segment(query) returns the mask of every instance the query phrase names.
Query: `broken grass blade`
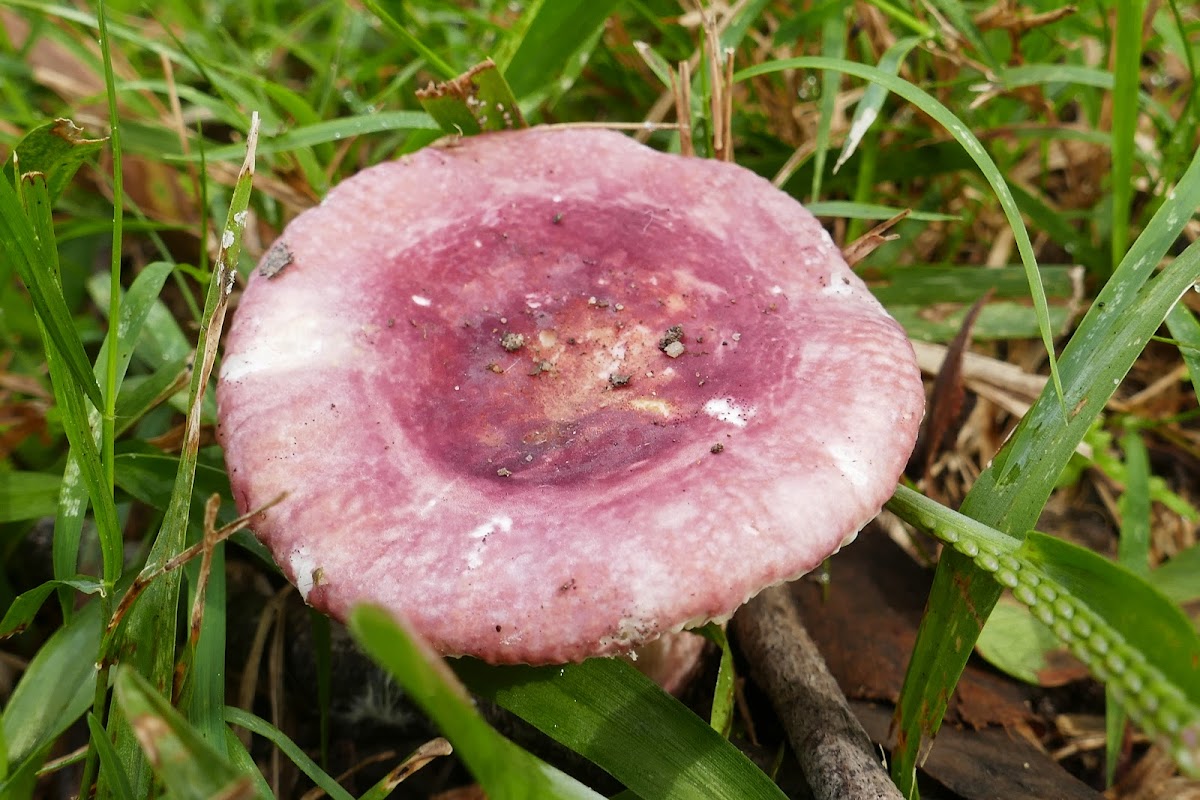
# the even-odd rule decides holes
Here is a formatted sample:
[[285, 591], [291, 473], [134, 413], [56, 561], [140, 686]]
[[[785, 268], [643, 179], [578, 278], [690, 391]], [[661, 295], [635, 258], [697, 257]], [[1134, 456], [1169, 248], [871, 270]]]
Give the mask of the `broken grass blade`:
[[418, 100], [431, 117], [448, 133], [471, 136], [485, 131], [508, 130], [527, 127], [518, 105], [504, 77], [491, 60], [487, 59], [452, 79], [417, 91]]
[[437, 758], [452, 755], [453, 749], [446, 739], [440, 737], [424, 743], [359, 798], [359, 800], [386, 800], [399, 784]]
[[29, 130], [15, 148], [16, 160], [23, 173], [40, 172], [46, 176], [51, 200], [56, 200], [81, 165], [100, 151], [106, 139], [89, 139], [84, 136], [84, 131], [68, 119], [60, 118]]

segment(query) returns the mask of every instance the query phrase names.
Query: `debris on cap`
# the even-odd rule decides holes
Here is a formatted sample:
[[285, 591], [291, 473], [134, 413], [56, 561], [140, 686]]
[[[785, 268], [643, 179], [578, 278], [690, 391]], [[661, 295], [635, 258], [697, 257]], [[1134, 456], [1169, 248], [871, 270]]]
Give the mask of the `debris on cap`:
[[291, 256], [286, 268], [252, 273], [229, 332], [218, 387], [219, 429], [234, 495], [241, 510], [260, 507], [286, 490], [287, 498], [255, 519], [254, 530], [311, 605], [343, 620], [356, 603], [378, 603], [406, 620], [441, 652], [501, 663], [558, 663], [625, 652], [669, 632], [723, 618], [764, 587], [800, 576], [852, 538], [890, 496], [913, 445], [925, 402], [920, 377], [907, 337], [844, 262], [836, 246], [810, 213], [763, 178], [732, 164], [659, 153], [614, 132], [536, 128], [476, 136], [363, 170], [287, 226], [275, 251]]

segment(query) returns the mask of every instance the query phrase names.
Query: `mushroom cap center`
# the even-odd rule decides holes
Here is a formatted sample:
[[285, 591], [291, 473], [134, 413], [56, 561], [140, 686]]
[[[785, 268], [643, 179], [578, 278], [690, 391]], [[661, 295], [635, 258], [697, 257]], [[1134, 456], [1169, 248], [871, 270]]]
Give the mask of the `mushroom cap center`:
[[[410, 441], [430, 458], [473, 477], [557, 485], [616, 477], [679, 445], [683, 427], [698, 416], [740, 426], [755, 411], [742, 397], [762, 390], [784, 349], [762, 317], [789, 311], [779, 287], [757, 285], [751, 271], [733, 263], [719, 273], [700, 261], [727, 248], [702, 241], [712, 235], [663, 212], [546, 200], [515, 204], [464, 222], [453, 232], [441, 231], [423, 254], [430, 264], [413, 263], [411, 250], [402, 268], [379, 271], [388, 284], [371, 289], [384, 326], [403, 338], [411, 369], [396, 372], [416, 407], [396, 408], [399, 415], [422, 422]], [[621, 247], [631, 225], [641, 233], [643, 246], [633, 253]], [[419, 276], [437, 275], [438, 287]]]

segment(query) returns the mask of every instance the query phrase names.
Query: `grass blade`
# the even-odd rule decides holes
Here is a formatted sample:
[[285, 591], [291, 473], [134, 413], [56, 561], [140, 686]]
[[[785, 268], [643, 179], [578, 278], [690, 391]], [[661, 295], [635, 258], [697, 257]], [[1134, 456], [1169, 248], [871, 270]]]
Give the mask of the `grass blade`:
[[229, 724], [244, 728], [269, 740], [308, 777], [333, 800], [353, 800], [355, 799], [318, 765], [284, 733], [270, 723], [243, 709], [227, 706], [224, 711], [226, 720]]
[[[852, 121], [841, 151], [833, 167], [835, 175], [853, 154], [865, 135], [877, 119], [889, 92], [881, 84], [871, 83], [867, 88], [856, 106]], [[900, 68], [909, 52], [921, 42], [918, 37], [906, 37], [895, 42], [881, 57], [877, 66], [879, 70], [897, 76]]]
[[[145, 570], [155, 570], [182, 551], [189, 520], [200, 438], [201, 419], [206, 389], [215, 359], [220, 332], [223, 327], [228, 298], [234, 284], [254, 173], [254, 161], [258, 132], [258, 122], [255, 116], [247, 138], [247, 155], [235, 187], [222, 237], [222, 244], [209, 285], [197, 348], [198, 361], [192, 377], [184, 443], [170, 501], [162, 526], [149, 554]], [[171, 686], [175, 659], [175, 639], [176, 617], [179, 604], [180, 571], [171, 571], [152, 582], [130, 611], [121, 636], [126, 659], [162, 693]], [[117, 750], [131, 777], [136, 796], [143, 797], [149, 786], [148, 771], [129, 721], [115, 714], [109, 729], [114, 732]]]
[[573, 59], [586, 59], [588, 44], [595, 40], [595, 35], [621, 0], [537, 0], [529, 4], [497, 60], [506, 80], [518, 99], [545, 93], [554, 87]]
[[[840, 72], [826, 69], [822, 75], [820, 114], [815, 143], [813, 175], [810, 200], [814, 202], [820, 199], [822, 183], [829, 145], [831, 126], [841, 80]], [[846, 52], [847, 26], [847, 5], [841, 4], [827, 12], [822, 23], [822, 52], [829, 58], [842, 60]]]
[[466, 692], [442, 659], [421, 640], [400, 626], [382, 609], [361, 605], [351, 613], [350, 627], [356, 638], [372, 658], [385, 667], [418, 706], [435, 721], [490, 798], [497, 800], [576, 798], [591, 800], [600, 796], [502, 737], [479, 716]]
[[715, 730], [627, 663], [618, 659], [595, 658], [576, 665], [545, 667], [510, 666], [492, 667], [464, 658], [454, 666], [471, 690], [513, 712], [548, 735], [596, 763], [641, 797], [668, 800], [675, 798], [705, 798], [709, 800], [780, 800], [785, 796], [771, 780]]
[[[1185, 774], [1200, 775], [1200, 673], [1194, 668], [1200, 657], [1200, 636], [1185, 613], [1140, 576], [1087, 549], [1034, 531], [1019, 537], [994, 528], [946, 508], [902, 486], [886, 506], [899, 517], [951, 545], [956, 553], [1004, 586], [1083, 661], [1097, 678], [1104, 681], [1136, 722], [1166, 745]], [[915, 786], [900, 786], [907, 797], [915, 794]]]
[[1031, 241], [1015, 201], [999, 169], [970, 129], [939, 101], [915, 85], [875, 68], [846, 61], [821, 57], [800, 57], [764, 63], [736, 73], [733, 80], [740, 81], [759, 75], [790, 69], [819, 69], [843, 72], [881, 85], [912, 103], [947, 129], [978, 166], [996, 194], [1011, 228], [1025, 269], [1043, 343], [1048, 357], [1053, 385], [1059, 399], [1063, 398], [1062, 384], [1054, 351], [1053, 335], [1048, 306]]
[[[0, 249], [6, 261], [13, 265], [26, 288], [37, 315], [47, 332], [47, 348], [55, 351], [64, 367], [64, 376], [69, 376], [96, 408], [104, 407], [101, 394], [56, 278], [49, 244], [39, 241], [32, 219], [38, 214], [50, 215], [48, 189], [34, 201], [45, 206], [42, 210], [30, 209], [28, 213], [13, 185], [6, 177], [0, 176]], [[31, 185], [45, 185], [45, 177], [30, 178]]]
[[1133, 194], [1132, 173], [1138, 117], [1138, 92], [1141, 80], [1141, 43], [1144, 9], [1143, 0], [1126, 0], [1116, 5], [1114, 84], [1112, 110], [1112, 154], [1111, 177], [1112, 184], [1111, 269], [1116, 270], [1125, 254], [1130, 238], [1132, 198]]
[[[1200, 275], [1200, 245], [1194, 244], [1150, 279], [1151, 275], [1200, 202], [1200, 157], [1199, 153], [1166, 203], [1159, 209], [1085, 316], [1061, 356], [1067, 408], [1048, 388], [1027, 414], [963, 501], [961, 512], [992, 526], [1018, 535], [1033, 526], [1065, 465], [1117, 386], [1172, 307]], [[935, 734], [949, 698], [985, 620], [1000, 595], [1000, 586], [964, 555], [951, 551], [940, 560], [897, 709], [898, 744], [893, 756], [893, 777], [905, 792], [911, 791], [923, 738]]]
[[[43, 644], [28, 666], [9, 698], [0, 721], [7, 744], [10, 776], [24, 769], [28, 760], [38, 758], [41, 751], [86, 712], [91, 701], [95, 674], [95, 655], [100, 644], [101, 620], [99, 603], [88, 604]], [[0, 797], [5, 794], [0, 784]]]
[[[130, 724], [155, 772], [172, 796], [178, 800], [210, 800], [215, 797], [243, 796], [234, 788], [252, 786], [251, 778], [238, 770], [215, 750], [153, 687], [148, 681], [128, 666], [120, 666], [117, 671], [114, 689], [117, 703]], [[125, 781], [123, 775], [109, 784]], [[124, 788], [133, 794], [126, 780]]]

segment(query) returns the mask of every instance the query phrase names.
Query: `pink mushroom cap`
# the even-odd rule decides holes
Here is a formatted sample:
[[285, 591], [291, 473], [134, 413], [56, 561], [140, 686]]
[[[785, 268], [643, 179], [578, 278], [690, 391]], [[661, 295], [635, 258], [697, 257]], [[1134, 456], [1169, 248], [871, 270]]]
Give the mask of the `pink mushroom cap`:
[[908, 338], [851, 270], [815, 217], [769, 182], [734, 164], [663, 154], [607, 130], [534, 129], [472, 137], [363, 170], [291, 223], [248, 282], [229, 332], [218, 385], [219, 432], [237, 505], [245, 512], [288, 494], [254, 520], [254, 529], [309, 604], [339, 619], [367, 601], [389, 608], [446, 655], [471, 655], [495, 663], [559, 663], [627, 651], [664, 633], [724, 618], [761, 589], [805, 574], [855, 536], [889, 498], [913, 446], [925, 400]]

